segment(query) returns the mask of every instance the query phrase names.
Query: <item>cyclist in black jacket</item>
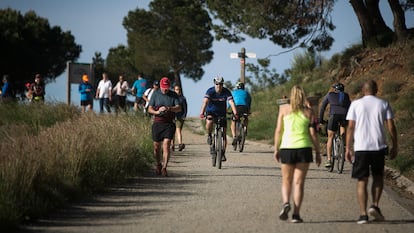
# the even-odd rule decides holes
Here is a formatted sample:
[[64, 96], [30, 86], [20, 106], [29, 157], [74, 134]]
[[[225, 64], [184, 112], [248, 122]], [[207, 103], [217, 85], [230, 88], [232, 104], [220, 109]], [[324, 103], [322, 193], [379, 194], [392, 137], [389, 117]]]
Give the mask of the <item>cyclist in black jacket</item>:
[[337, 83], [332, 86], [334, 90], [328, 93], [324, 98], [320, 109], [319, 116], [320, 123], [324, 122], [323, 118], [325, 110], [328, 104], [330, 104], [329, 118], [327, 127], [328, 133], [328, 138], [326, 147], [327, 153], [327, 160], [324, 165], [326, 168], [331, 166], [332, 145], [332, 141], [335, 133], [338, 129], [338, 122], [342, 123], [341, 124], [340, 131], [341, 135], [344, 135], [347, 122], [346, 121], [346, 115], [351, 102], [348, 94], [344, 90], [344, 85], [341, 83]]

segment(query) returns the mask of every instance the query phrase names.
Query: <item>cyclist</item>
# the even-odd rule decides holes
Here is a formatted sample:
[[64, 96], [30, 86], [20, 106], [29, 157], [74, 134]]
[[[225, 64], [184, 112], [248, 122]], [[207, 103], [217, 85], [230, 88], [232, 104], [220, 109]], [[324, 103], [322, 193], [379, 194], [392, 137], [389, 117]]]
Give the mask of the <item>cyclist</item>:
[[327, 127], [328, 135], [327, 143], [326, 148], [327, 156], [327, 160], [324, 165], [324, 166], [328, 168], [331, 166], [332, 152], [331, 150], [332, 146], [332, 141], [335, 133], [338, 129], [338, 121], [341, 125], [340, 130], [341, 135], [345, 135], [345, 128], [347, 124], [346, 117], [347, 112], [349, 108], [351, 102], [348, 94], [344, 90], [344, 85], [341, 83], [335, 83], [332, 87], [334, 91], [330, 91], [323, 99], [319, 114], [320, 123], [322, 124], [324, 122], [323, 118], [325, 110], [328, 104], [330, 104], [329, 118]]
[[[227, 109], [227, 102], [229, 103], [235, 116], [238, 117], [236, 107], [234, 103], [233, 97], [231, 93], [227, 88], [223, 87], [224, 83], [224, 79], [220, 76], [216, 76], [213, 80], [215, 85], [207, 90], [204, 96], [203, 101], [201, 108], [200, 114], [200, 118], [204, 119], [206, 116], [206, 129], [208, 133], [208, 137], [207, 142], [210, 146], [212, 143], [212, 135], [211, 135], [213, 128], [213, 119], [219, 117], [225, 117]], [[227, 143], [226, 137], [224, 137], [224, 152], [226, 147]], [[226, 132], [227, 125], [227, 121], [225, 121], [224, 132]], [[225, 153], [222, 156], [222, 161], [226, 161]], [[210, 153], [214, 153], [214, 151], [210, 151]]]
[[[236, 88], [237, 89], [232, 92], [234, 103], [235, 103], [238, 115], [241, 116], [246, 113], [247, 114], [251, 113], [250, 112], [251, 102], [251, 97], [248, 91], [245, 90], [245, 84], [241, 82], [237, 82], [236, 84]], [[236, 119], [233, 118], [232, 122], [231, 123], [231, 131], [233, 138], [232, 146], [233, 144], [234, 146], [237, 142], [236, 133]], [[247, 129], [248, 122], [248, 118], [246, 118], [245, 121], [246, 128]], [[247, 134], [247, 130], [246, 130], [246, 134]]]

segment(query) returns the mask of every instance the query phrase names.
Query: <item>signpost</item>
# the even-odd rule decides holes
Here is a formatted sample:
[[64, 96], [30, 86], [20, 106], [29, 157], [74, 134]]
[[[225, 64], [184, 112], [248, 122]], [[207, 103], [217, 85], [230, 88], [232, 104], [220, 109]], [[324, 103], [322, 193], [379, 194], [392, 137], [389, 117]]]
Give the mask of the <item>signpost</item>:
[[243, 48], [242, 47], [241, 52], [237, 53], [232, 53], [230, 54], [230, 58], [233, 59], [240, 58], [241, 68], [240, 82], [245, 83], [245, 59], [248, 58], [256, 58], [256, 54], [254, 53], [247, 53], [245, 52], [245, 48]]

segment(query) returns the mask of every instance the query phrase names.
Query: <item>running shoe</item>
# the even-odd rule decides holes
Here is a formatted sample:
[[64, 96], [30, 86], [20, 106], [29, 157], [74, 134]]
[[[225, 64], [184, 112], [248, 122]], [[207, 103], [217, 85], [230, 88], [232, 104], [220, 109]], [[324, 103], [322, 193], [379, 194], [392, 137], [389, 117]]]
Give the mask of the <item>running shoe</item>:
[[385, 219], [381, 212], [380, 208], [374, 205], [371, 205], [369, 209], [368, 208], [368, 212], [374, 219], [374, 221], [384, 221]]
[[357, 224], [367, 224], [368, 222], [368, 216], [366, 215], [360, 215], [359, 220], [358, 218]]
[[326, 160], [325, 164], [323, 165], [327, 168], [331, 167], [331, 161], [330, 160]]
[[160, 162], [158, 165], [156, 165], [155, 171], [156, 175], [161, 175], [161, 170], [162, 166]]
[[223, 162], [227, 161], [224, 151], [221, 158], [222, 163]]
[[168, 176], [166, 168], [162, 168], [161, 172], [162, 176], [167, 177], [168, 177]]
[[232, 143], [232, 144], [234, 147], [237, 143], [237, 137], [234, 137]]
[[179, 144], [178, 149], [178, 151], [182, 151], [185, 147], [185, 144]]
[[300, 215], [293, 214], [292, 217], [292, 218], [291, 222], [294, 223], [302, 223], [303, 221], [303, 220], [300, 216]]
[[283, 204], [282, 209], [279, 215], [279, 219], [282, 220], [287, 220], [288, 218], [288, 214], [291, 208], [290, 205], [291, 204], [287, 202]]

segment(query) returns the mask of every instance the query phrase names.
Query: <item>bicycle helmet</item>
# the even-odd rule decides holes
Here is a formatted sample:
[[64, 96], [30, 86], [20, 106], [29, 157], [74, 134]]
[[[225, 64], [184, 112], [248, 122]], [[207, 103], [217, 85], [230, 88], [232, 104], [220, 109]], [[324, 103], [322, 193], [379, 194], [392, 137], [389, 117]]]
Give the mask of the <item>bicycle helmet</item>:
[[337, 83], [332, 86], [336, 91], [344, 91], [344, 85], [341, 83]]
[[224, 82], [224, 80], [222, 76], [217, 76], [213, 79], [214, 83], [218, 83], [223, 84]]
[[237, 82], [236, 84], [236, 88], [239, 89], [243, 89], [244, 91], [245, 87], [244, 83], [240, 82]]

